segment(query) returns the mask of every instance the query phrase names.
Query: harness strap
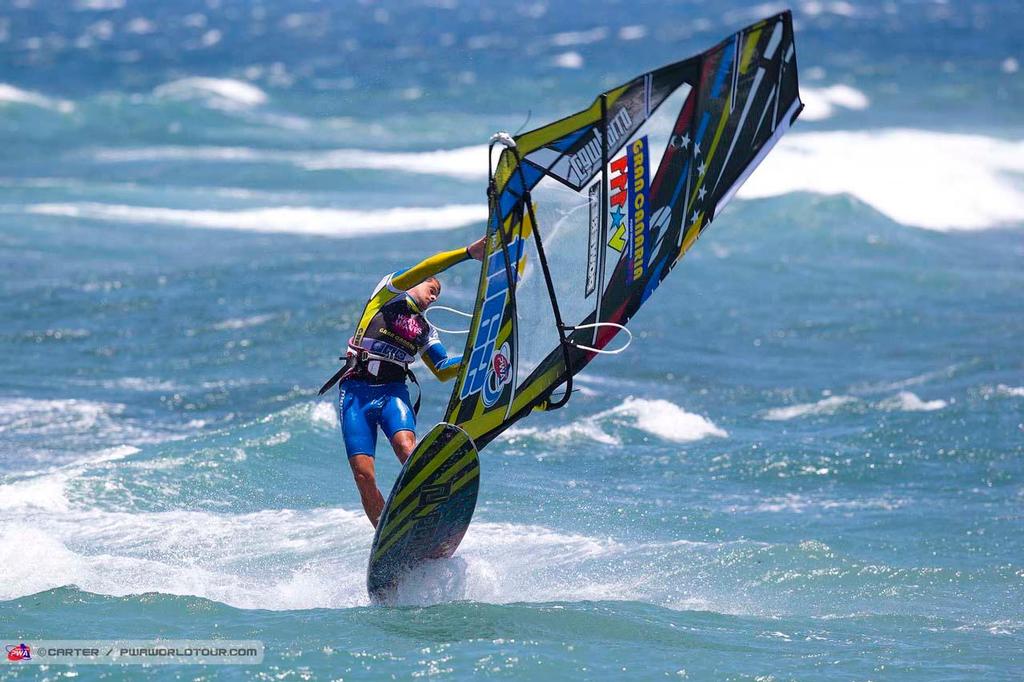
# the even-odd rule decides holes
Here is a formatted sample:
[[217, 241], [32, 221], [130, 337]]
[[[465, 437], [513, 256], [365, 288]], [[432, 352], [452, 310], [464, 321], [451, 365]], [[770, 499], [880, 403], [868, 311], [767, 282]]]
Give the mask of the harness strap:
[[414, 373], [407, 366], [406, 371], [407, 378], [417, 387], [417, 397], [414, 403], [413, 408], [414, 416], [417, 416], [420, 409], [422, 396], [422, 389]]
[[344, 366], [340, 369], [325, 382], [319, 390], [318, 396], [322, 396], [335, 385], [348, 378], [355, 372], [358, 366], [358, 361], [354, 355], [348, 356], [340, 356], [338, 360], [345, 360]]
[[[366, 362], [374, 355], [359, 348], [359, 353], [338, 357], [345, 362], [344, 366], [328, 379], [319, 390], [318, 396], [322, 396], [335, 385], [347, 379], [357, 372], [361, 364]], [[422, 388], [415, 375], [409, 367], [405, 364], [405, 377], [417, 386], [417, 397], [413, 405], [414, 416], [418, 416], [421, 405], [422, 395]]]

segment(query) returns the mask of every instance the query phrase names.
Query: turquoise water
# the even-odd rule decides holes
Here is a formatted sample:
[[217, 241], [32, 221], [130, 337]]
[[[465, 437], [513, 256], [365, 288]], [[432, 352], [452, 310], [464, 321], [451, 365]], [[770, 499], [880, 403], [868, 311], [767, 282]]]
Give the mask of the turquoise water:
[[[496, 129], [536, 125], [587, 105], [594, 93], [644, 69], [700, 50], [775, 6], [681, 3], [610, 4], [595, 11], [538, 2], [503, 12], [462, 2], [324, 7], [316, 3], [127, 3], [9, 6], [0, 13], [0, 526], [0, 637], [7, 643], [43, 639], [231, 638], [265, 641], [265, 663], [254, 667], [0, 667], [0, 678], [337, 679], [501, 677], [523, 679], [1018, 679], [1024, 664], [1024, 545], [1022, 523], [1024, 432], [1024, 132], [1019, 7], [1011, 3], [804, 3], [794, 8], [806, 114], [631, 324], [633, 347], [590, 366], [568, 408], [524, 420], [484, 450], [476, 519], [456, 557], [427, 569], [392, 608], [370, 607], [363, 581], [372, 532], [348, 473], [331, 403], [314, 396], [378, 277], [439, 249], [467, 243], [484, 229], [485, 138]], [[468, 308], [477, 273], [467, 264], [444, 275], [444, 303]], [[421, 434], [441, 416], [449, 389], [420, 374], [425, 384]], [[399, 467], [383, 446], [377, 467], [386, 488]]]

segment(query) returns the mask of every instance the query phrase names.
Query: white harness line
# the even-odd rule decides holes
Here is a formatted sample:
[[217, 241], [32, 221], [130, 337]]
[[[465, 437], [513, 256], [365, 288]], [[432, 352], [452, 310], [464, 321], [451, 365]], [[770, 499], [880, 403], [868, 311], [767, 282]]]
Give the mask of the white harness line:
[[571, 343], [575, 347], [584, 350], [600, 354], [608, 354], [612, 355], [621, 353], [627, 349], [631, 343], [633, 336], [630, 330], [623, 325], [617, 323], [607, 322], [595, 322], [597, 323], [583, 324], [565, 328], [568, 330], [591, 329], [597, 329], [601, 327], [613, 327], [625, 332], [629, 336], [625, 344], [621, 347], [613, 350], [599, 349], [594, 347], [576, 343]]
[[428, 317], [427, 312], [435, 310], [439, 310], [448, 311], [467, 318], [473, 318], [472, 314], [461, 311], [450, 307], [439, 305], [432, 305], [422, 313], [432, 327], [442, 332], [454, 334], [468, 334], [470, 330], [469, 329], [461, 330], [452, 330], [443, 328], [436, 324]]

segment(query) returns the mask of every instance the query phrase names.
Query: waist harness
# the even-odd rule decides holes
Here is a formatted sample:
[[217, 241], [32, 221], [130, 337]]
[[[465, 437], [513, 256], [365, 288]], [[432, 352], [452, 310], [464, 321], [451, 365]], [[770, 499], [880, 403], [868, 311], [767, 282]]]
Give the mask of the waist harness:
[[323, 384], [318, 393], [320, 397], [337, 384], [351, 378], [363, 380], [376, 385], [409, 379], [417, 388], [417, 397], [413, 406], [414, 415], [418, 415], [421, 404], [422, 390], [416, 377], [407, 364], [371, 352], [348, 343], [348, 354], [339, 357], [345, 364]]

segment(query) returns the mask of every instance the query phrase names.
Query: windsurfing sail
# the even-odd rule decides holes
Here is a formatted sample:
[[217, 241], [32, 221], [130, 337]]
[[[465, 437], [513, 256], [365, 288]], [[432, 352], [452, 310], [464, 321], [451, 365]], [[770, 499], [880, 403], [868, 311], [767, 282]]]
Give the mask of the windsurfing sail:
[[572, 378], [612, 341], [723, 208], [801, 112], [791, 13], [783, 12], [746, 27], [701, 55], [648, 72], [597, 97], [588, 109], [524, 134], [499, 139], [505, 145], [491, 174], [488, 237], [464, 358], [444, 419], [464, 430], [479, 448], [532, 410], [561, 406], [568, 397]]

